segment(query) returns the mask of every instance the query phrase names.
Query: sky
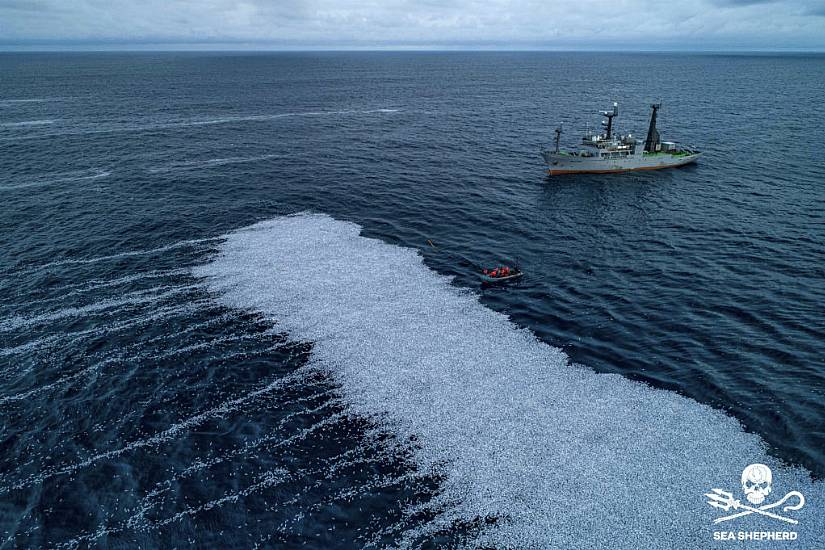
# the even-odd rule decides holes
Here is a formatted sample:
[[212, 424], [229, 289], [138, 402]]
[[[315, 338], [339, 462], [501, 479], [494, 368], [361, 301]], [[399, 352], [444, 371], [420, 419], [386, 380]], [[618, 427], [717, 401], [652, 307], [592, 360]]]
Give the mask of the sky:
[[639, 50], [780, 50], [825, 51], [825, 0], [589, 0], [567, 1], [543, 0], [361, 0], [0, 0], [0, 49], [464, 49]]

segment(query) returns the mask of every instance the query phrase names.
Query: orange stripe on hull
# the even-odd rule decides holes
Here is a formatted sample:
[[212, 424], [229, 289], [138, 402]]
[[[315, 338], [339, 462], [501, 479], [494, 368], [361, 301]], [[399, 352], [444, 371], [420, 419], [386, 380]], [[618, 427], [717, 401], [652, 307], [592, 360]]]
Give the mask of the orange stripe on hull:
[[667, 165], [651, 166], [632, 168], [626, 168], [607, 170], [556, 170], [548, 169], [547, 172], [550, 175], [579, 174], [593, 174], [616, 173], [647, 170], [654, 170], [672, 168], [685, 165], [695, 161], [695, 159], [683, 163]]

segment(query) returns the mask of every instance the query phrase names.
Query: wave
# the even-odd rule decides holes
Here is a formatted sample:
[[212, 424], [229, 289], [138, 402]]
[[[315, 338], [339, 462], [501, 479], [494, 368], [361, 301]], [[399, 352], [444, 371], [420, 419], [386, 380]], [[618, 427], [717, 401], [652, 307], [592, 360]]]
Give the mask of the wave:
[[54, 381], [20, 393], [0, 398], [0, 406], [10, 403], [27, 400], [36, 395], [49, 391], [54, 388], [66, 385], [76, 380], [85, 376], [89, 376], [102, 368], [107, 364], [117, 362], [119, 359], [111, 359], [101, 363], [87, 367], [75, 373], [60, 378]]
[[[57, 545], [56, 548], [77, 548], [106, 536], [110, 536], [121, 533], [131, 528], [144, 533], [151, 530], [156, 530], [189, 517], [195, 516], [205, 511], [212, 511], [226, 504], [237, 504], [245, 498], [255, 493], [282, 483], [291, 478], [294, 474], [283, 468], [268, 470], [258, 475], [252, 484], [240, 490], [229, 493], [221, 497], [197, 506], [187, 506], [181, 511], [169, 517], [139, 526], [138, 521], [143, 519], [141, 515], [136, 515], [131, 522], [121, 526], [102, 528], [94, 532], [83, 535]], [[146, 511], [141, 510], [138, 514]]]
[[[64, 300], [69, 297], [82, 295], [86, 293], [112, 287], [130, 284], [148, 279], [163, 278], [170, 278], [189, 274], [190, 270], [186, 268], [179, 268], [170, 270], [157, 270], [129, 275], [111, 279], [100, 279], [88, 280], [81, 283], [73, 283], [57, 287], [49, 288], [48, 292], [54, 296], [37, 300], [28, 300], [12, 305], [18, 308]], [[17, 296], [23, 295], [22, 291]]]
[[40, 483], [46, 480], [71, 474], [101, 461], [117, 457], [137, 449], [157, 446], [174, 439], [181, 433], [191, 429], [211, 419], [224, 417], [234, 411], [247, 404], [266, 397], [280, 389], [299, 382], [311, 373], [313, 368], [305, 366], [252, 391], [224, 402], [212, 408], [189, 417], [160, 432], [145, 438], [134, 441], [122, 447], [93, 455], [79, 462], [55, 467], [51, 469], [42, 471], [25, 478], [14, 481], [10, 484], [0, 488], [0, 494], [4, 494]]
[[271, 114], [236, 116], [230, 116], [183, 123], [180, 125], [189, 126], [220, 124], [239, 122], [244, 122], [265, 121], [291, 117], [308, 117], [329, 116], [355, 114], [389, 113], [399, 111], [396, 109], [373, 109], [369, 110], [349, 110], [327, 111], [318, 111], [298, 112]]
[[111, 172], [103, 170], [87, 170], [85, 171], [79, 171], [56, 174], [48, 176], [44, 176], [36, 180], [24, 183], [0, 186], [0, 191], [11, 190], [73, 182], [98, 179], [110, 176]]
[[[131, 318], [125, 321], [109, 323], [102, 327], [95, 327], [78, 331], [63, 332], [28, 341], [22, 344], [5, 348], [0, 348], [0, 357], [32, 353], [33, 351], [48, 349], [58, 344], [64, 347], [70, 347], [85, 339], [111, 335], [124, 330], [133, 329], [138, 326], [160, 321], [173, 317], [189, 315], [195, 312], [210, 309], [210, 303], [202, 300], [196, 300], [176, 305], [154, 308], [151, 313]], [[175, 336], [227, 319], [229, 316], [214, 317], [207, 323], [193, 325], [186, 329], [180, 329]], [[165, 336], [151, 339], [120, 349], [125, 352], [132, 348], [140, 348], [161, 338], [169, 338]], [[61, 312], [66, 313], [66, 309], [50, 314], [58, 316]], [[14, 321], [19, 322], [24, 317], [15, 317]], [[72, 313], [76, 315], [79, 308], [73, 308]], [[1, 374], [10, 369], [0, 369]], [[95, 313], [101, 309], [93, 309], [91, 313]]]
[[294, 117], [312, 117], [335, 116], [365, 114], [386, 114], [399, 112], [399, 109], [370, 109], [363, 110], [313, 111], [250, 115], [234, 115], [211, 118], [184, 120], [177, 120], [142, 124], [138, 123], [117, 124], [109, 125], [102, 123], [80, 126], [59, 131], [0, 138], [0, 142], [15, 141], [53, 137], [110, 133], [146, 132], [171, 129], [245, 122], [254, 122], [269, 121]]
[[[736, 490], [743, 467], [758, 462], [770, 465], [781, 491], [800, 490], [809, 501], [797, 531], [811, 548], [825, 545], [824, 486], [802, 469], [789, 467], [769, 455], [763, 442], [726, 414], [673, 393], [569, 363], [565, 353], [538, 340], [534, 334], [513, 324], [507, 316], [482, 306], [474, 293], [451, 286], [451, 280], [428, 269], [416, 251], [360, 236], [360, 226], [321, 215], [303, 214], [262, 222], [228, 235], [211, 261], [192, 270], [224, 306], [261, 313], [293, 340], [312, 342], [311, 364], [333, 375], [352, 411], [395, 435], [396, 444], [408, 451], [422, 472], [434, 472], [441, 481], [439, 491], [427, 507], [432, 521], [407, 533], [402, 545], [462, 525], [482, 525], [471, 544], [496, 547], [704, 548], [711, 545], [715, 509], [706, 505], [704, 494], [716, 486]], [[753, 524], [773, 530], [782, 527], [752, 517]], [[302, 277], [294, 277], [294, 266], [300, 266]]]
[[55, 119], [44, 119], [40, 120], [36, 120], [15, 122], [0, 123], [0, 127], [8, 127], [10, 128], [19, 127], [40, 126], [53, 124], [58, 121]]
[[0, 106], [13, 105], [19, 104], [34, 103], [42, 103], [51, 101], [54, 99], [46, 98], [24, 98], [20, 99], [0, 99]]
[[171, 297], [197, 289], [197, 285], [160, 288], [135, 291], [126, 294], [119, 298], [106, 299], [92, 304], [74, 307], [68, 307], [31, 316], [15, 315], [0, 320], [0, 332], [8, 332], [23, 329], [27, 329], [33, 326], [66, 318], [90, 315], [117, 309], [127, 308], [155, 302], [161, 302]]
[[54, 267], [67, 265], [90, 264], [138, 256], [160, 254], [172, 250], [180, 248], [191, 247], [220, 240], [222, 237], [209, 237], [211, 238], [196, 239], [181, 241], [151, 249], [147, 249], [130, 251], [109, 255], [88, 258], [59, 260], [52, 262], [30, 266], [23, 267], [21, 271], [29, 271], [46, 269]]
[[[208, 341], [196, 346], [188, 346], [175, 348], [162, 354], [148, 355], [140, 352], [148, 345], [178, 341], [184, 335], [233, 319], [237, 316], [230, 313], [212, 317], [206, 321], [194, 324], [170, 334], [154, 337], [139, 343], [120, 348], [112, 355], [74, 373], [62, 376], [53, 381], [16, 394], [0, 397], [0, 407], [8, 403], [18, 402], [69, 384], [80, 378], [99, 373], [106, 366], [130, 361], [142, 363], [148, 361], [180, 355], [226, 343], [254, 339], [255, 335], [245, 335]], [[14, 348], [0, 349], [0, 356], [11, 355], [18, 353], [26, 353], [64, 339], [71, 339], [73, 343], [85, 337], [104, 336], [149, 323], [167, 319], [171, 317], [186, 315], [199, 310], [208, 310], [208, 304], [200, 302], [185, 305], [161, 308], [153, 313], [136, 319], [101, 328], [95, 328], [63, 335], [58, 335], [30, 342]], [[0, 370], [0, 376], [13, 369]], [[96, 354], [91, 354], [88, 358], [94, 358]], [[266, 332], [264, 336], [272, 336]]]
[[[301, 429], [286, 438], [282, 431], [289, 421], [299, 417], [300, 413], [293, 413], [281, 420], [277, 428], [271, 433], [219, 456], [197, 461], [181, 472], [157, 484], [146, 495], [135, 513], [126, 520], [115, 526], [108, 526], [76, 538], [63, 544], [66, 547], [77, 547], [77, 543], [96, 540], [102, 536], [120, 533], [130, 530], [147, 532], [180, 520], [186, 516], [194, 516], [206, 510], [210, 510], [236, 500], [238, 495], [249, 496], [270, 486], [269, 483], [252, 483], [236, 493], [230, 493], [230, 497], [221, 497], [197, 506], [188, 506], [182, 511], [160, 520], [148, 521], [146, 517], [149, 511], [161, 504], [158, 497], [168, 492], [183, 480], [210, 468], [255, 450], [265, 445], [270, 452], [287, 446], [292, 443], [305, 439], [314, 433], [334, 425], [347, 417], [344, 413], [336, 413], [317, 423]], [[258, 479], [271, 479], [271, 475], [276, 473], [282, 476], [281, 481], [295, 478], [298, 473], [305, 476], [311, 473], [305, 471], [291, 472], [283, 468], [276, 468], [257, 475]], [[308, 412], [317, 412], [329, 406], [328, 404]], [[351, 452], [347, 451], [334, 458], [342, 458]], [[283, 404], [293, 404], [293, 400]]]
[[270, 154], [266, 155], [243, 157], [234, 157], [218, 158], [199, 161], [185, 161], [173, 163], [168, 165], [149, 169], [149, 173], [159, 173], [190, 170], [219, 166], [257, 162], [278, 157], [281, 155]]

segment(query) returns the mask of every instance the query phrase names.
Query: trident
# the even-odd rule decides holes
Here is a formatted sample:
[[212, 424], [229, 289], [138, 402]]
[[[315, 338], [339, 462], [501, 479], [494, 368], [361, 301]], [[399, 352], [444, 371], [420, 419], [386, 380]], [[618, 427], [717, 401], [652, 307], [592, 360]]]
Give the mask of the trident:
[[754, 508], [743, 504], [738, 500], [734, 499], [732, 493], [716, 488], [712, 492], [704, 495], [710, 499], [706, 502], [712, 506], [719, 508], [725, 511], [742, 509], [743, 511], [732, 515], [714, 519], [714, 524], [730, 520], [755, 513], [766, 516], [793, 524], [798, 524], [797, 520], [781, 516], [767, 511], [768, 510], [779, 506], [792, 497], [799, 497], [799, 503], [795, 505], [786, 506], [782, 509], [784, 513], [790, 510], [799, 510], [804, 506], [805, 502], [804, 496], [795, 490], [788, 493], [781, 499], [775, 503], [763, 506], [759, 508]]

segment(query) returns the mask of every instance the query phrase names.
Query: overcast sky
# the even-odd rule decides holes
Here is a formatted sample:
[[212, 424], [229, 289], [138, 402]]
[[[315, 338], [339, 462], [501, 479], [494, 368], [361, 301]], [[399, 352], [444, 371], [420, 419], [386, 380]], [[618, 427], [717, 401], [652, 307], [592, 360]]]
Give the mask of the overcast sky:
[[699, 50], [825, 50], [825, 0], [582, 0], [566, 2], [549, 0], [81, 0], [0, 0], [0, 48], [244, 48], [278, 49], [399, 48], [588, 49]]

